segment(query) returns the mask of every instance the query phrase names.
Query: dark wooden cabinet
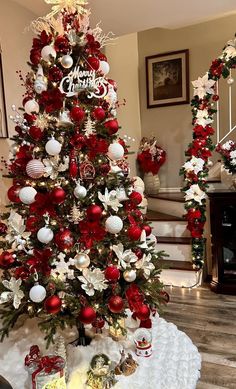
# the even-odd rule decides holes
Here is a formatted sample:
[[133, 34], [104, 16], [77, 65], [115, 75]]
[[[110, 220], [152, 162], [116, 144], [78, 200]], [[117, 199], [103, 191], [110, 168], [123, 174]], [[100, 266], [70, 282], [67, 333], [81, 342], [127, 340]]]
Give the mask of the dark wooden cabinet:
[[208, 193], [210, 204], [211, 243], [212, 245], [212, 274], [211, 289], [217, 293], [236, 294], [236, 192], [229, 190], [216, 190]]

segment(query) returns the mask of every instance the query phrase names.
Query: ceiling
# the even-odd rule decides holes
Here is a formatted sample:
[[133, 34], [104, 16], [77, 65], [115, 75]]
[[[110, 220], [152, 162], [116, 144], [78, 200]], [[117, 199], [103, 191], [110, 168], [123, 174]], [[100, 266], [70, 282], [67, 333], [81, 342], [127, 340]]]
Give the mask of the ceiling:
[[[236, 4], [235, 0], [183, 0], [93, 0], [89, 0], [89, 6], [92, 10], [91, 26], [102, 20], [102, 26], [104, 31], [112, 31], [118, 36], [134, 32], [141, 31], [157, 27], [168, 28], [172, 29], [182, 27], [234, 13], [236, 13]], [[44, 3], [44, 0], [13, 0], [17, 3], [31, 11], [38, 16], [42, 16], [50, 10], [50, 7]]]

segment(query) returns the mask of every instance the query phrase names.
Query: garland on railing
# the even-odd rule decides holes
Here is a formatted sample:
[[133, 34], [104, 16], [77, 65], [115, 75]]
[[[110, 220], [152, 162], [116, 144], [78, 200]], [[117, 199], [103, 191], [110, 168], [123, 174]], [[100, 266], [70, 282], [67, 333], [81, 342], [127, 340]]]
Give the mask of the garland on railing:
[[[214, 133], [212, 125], [214, 115], [217, 111], [215, 107], [215, 103], [219, 98], [216, 88], [216, 83], [221, 77], [226, 78], [230, 75], [230, 69], [236, 68], [236, 39], [228, 41], [221, 55], [213, 61], [207, 73], [203, 76], [192, 82], [194, 89], [194, 96], [191, 102], [193, 118], [193, 141], [189, 144], [185, 154], [187, 158], [186, 162], [180, 170], [180, 174], [184, 176], [185, 183], [182, 190], [185, 194], [185, 200], [186, 218], [188, 223], [187, 227], [191, 233], [192, 241], [192, 259], [194, 268], [198, 269], [203, 266], [205, 255], [204, 248], [205, 244], [204, 231], [204, 227], [206, 219], [206, 192], [208, 187], [207, 180], [209, 168], [208, 161], [215, 147], [213, 144], [211, 137]], [[231, 84], [235, 81], [230, 77], [227, 84]]]

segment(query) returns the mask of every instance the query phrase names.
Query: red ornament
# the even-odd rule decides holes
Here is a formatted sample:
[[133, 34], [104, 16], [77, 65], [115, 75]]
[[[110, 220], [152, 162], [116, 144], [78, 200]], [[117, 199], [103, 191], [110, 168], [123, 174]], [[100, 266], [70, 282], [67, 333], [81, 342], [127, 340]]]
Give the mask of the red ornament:
[[108, 302], [108, 307], [111, 312], [115, 313], [119, 313], [123, 310], [124, 306], [124, 302], [122, 298], [122, 297], [116, 295], [111, 297]]
[[92, 322], [92, 326], [97, 330], [97, 329], [101, 329], [103, 328], [105, 324], [105, 320], [101, 317], [96, 317], [96, 319]]
[[21, 186], [17, 185], [13, 185], [13, 186], [9, 188], [7, 193], [9, 200], [15, 203], [19, 203], [22, 201], [19, 198], [19, 193], [21, 189]]
[[113, 79], [108, 79], [108, 81], [113, 87], [115, 92], [116, 90], [117, 92], [117, 85], [116, 81], [112, 80]]
[[6, 233], [7, 229], [7, 228], [6, 224], [1, 222], [0, 225], [0, 235], [4, 235]]
[[106, 114], [103, 108], [99, 107], [97, 107], [97, 109], [96, 107], [92, 113], [93, 117], [97, 120], [100, 121], [104, 120], [104, 119], [106, 115]]
[[142, 231], [140, 227], [135, 225], [131, 226], [128, 230], [128, 234], [129, 238], [133, 240], [137, 240], [140, 239]]
[[34, 139], [35, 141], [39, 141], [41, 140], [43, 136], [43, 132], [39, 127], [35, 126], [31, 126], [29, 130], [29, 134], [33, 140]]
[[99, 60], [102, 61], [106, 61], [107, 63], [107, 59], [106, 55], [102, 54], [104, 53], [99, 53], [98, 56]]
[[39, 217], [38, 217], [31, 215], [31, 217], [30, 215], [26, 221], [26, 230], [32, 232], [30, 233], [35, 233], [37, 232], [39, 228], [39, 224], [40, 220]]
[[51, 193], [51, 198], [53, 203], [56, 204], [62, 204], [65, 200], [66, 196], [66, 192], [61, 188], [54, 188]]
[[146, 233], [146, 236], [149, 236], [152, 232], [152, 228], [148, 225], [144, 225], [143, 227], [143, 231], [144, 229]]
[[119, 125], [117, 119], [113, 119], [111, 120], [110, 120], [105, 123], [105, 127], [107, 128], [110, 135], [112, 135], [116, 133], [117, 133], [118, 129], [119, 129]]
[[135, 311], [136, 315], [139, 320], [143, 321], [148, 319], [150, 315], [150, 310], [149, 306], [148, 306], [144, 304], [142, 304], [139, 308], [139, 309]]
[[138, 258], [139, 259], [141, 259], [143, 257], [143, 253], [141, 249], [139, 248], [135, 249], [133, 249], [133, 251]]
[[78, 171], [79, 171], [77, 163], [75, 159], [73, 159], [75, 158], [71, 159], [69, 167], [69, 173], [71, 178], [76, 178], [78, 175]]
[[110, 266], [106, 268], [104, 273], [105, 277], [108, 281], [113, 281], [113, 282], [117, 281], [120, 277], [120, 273], [119, 269], [115, 266]]
[[165, 291], [161, 291], [160, 294], [161, 298], [162, 298], [164, 303], [167, 304], [169, 303], [170, 299], [170, 298], [169, 294]]
[[85, 115], [85, 111], [81, 108], [77, 106], [76, 106], [72, 108], [70, 112], [71, 119], [75, 122], [79, 123], [84, 119]]
[[55, 235], [55, 242], [59, 249], [62, 250], [66, 250], [71, 249], [74, 245], [74, 239], [72, 234], [70, 230], [68, 229], [64, 229], [66, 230], [60, 231]]
[[102, 214], [102, 210], [100, 206], [96, 205], [92, 205], [87, 208], [87, 216], [90, 221], [99, 221], [101, 218]]
[[139, 205], [142, 201], [142, 196], [139, 192], [133, 191], [130, 195], [130, 199], [134, 204]]
[[56, 295], [54, 295], [47, 298], [44, 303], [44, 307], [45, 311], [49, 314], [56, 314], [60, 312], [62, 304], [62, 300]]
[[6, 268], [13, 264], [15, 261], [15, 257], [14, 259], [13, 254], [7, 251], [3, 252], [2, 253], [0, 256], [0, 267]]
[[91, 324], [96, 318], [96, 314], [95, 310], [91, 307], [87, 306], [88, 307], [82, 307], [80, 312], [79, 315], [79, 320], [84, 324]]
[[91, 68], [96, 71], [99, 69], [100, 63], [99, 59], [95, 57], [88, 57], [87, 61], [90, 67]]

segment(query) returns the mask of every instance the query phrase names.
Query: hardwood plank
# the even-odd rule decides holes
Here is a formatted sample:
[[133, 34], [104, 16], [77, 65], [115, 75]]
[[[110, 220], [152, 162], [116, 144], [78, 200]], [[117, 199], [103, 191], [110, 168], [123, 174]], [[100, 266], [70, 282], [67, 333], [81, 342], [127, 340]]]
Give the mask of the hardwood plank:
[[202, 366], [201, 375], [201, 380], [211, 384], [225, 387], [231, 389], [235, 389], [236, 387], [236, 369], [231, 367], [225, 366], [223, 366], [219, 364], [204, 362]]
[[225, 387], [222, 386], [214, 385], [201, 381], [199, 381], [197, 385], [196, 389], [224, 389], [227, 387], [223, 386]]
[[184, 193], [182, 192], [171, 192], [173, 193], [167, 192], [163, 192], [155, 195], [148, 195], [148, 197], [152, 198], [163, 199], [169, 201], [173, 201], [180, 202], [184, 203], [185, 202]]
[[171, 215], [159, 212], [158, 211], [148, 210], [146, 216], [147, 220], [152, 221], [185, 221], [185, 219], [183, 218]]
[[157, 243], [175, 244], [179, 244], [190, 245], [192, 240], [192, 238], [190, 237], [161, 237], [157, 236]]
[[192, 263], [187, 261], [183, 261], [165, 260], [159, 260], [159, 263], [162, 268], [171, 269], [183, 270], [194, 271]]

